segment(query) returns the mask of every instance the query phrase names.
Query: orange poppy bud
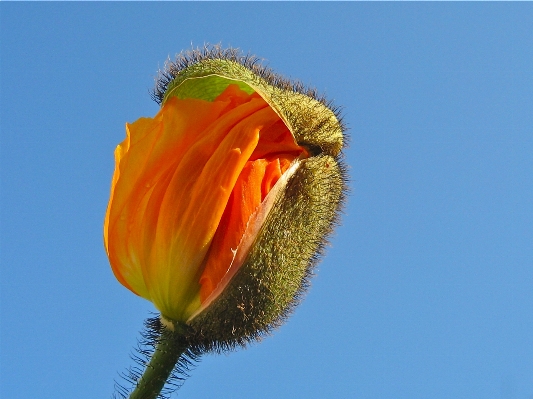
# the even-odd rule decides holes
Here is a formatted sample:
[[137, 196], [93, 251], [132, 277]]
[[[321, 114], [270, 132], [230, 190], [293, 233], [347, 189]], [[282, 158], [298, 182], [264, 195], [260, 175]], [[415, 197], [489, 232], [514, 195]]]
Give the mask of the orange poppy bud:
[[345, 187], [344, 171], [339, 158], [343, 142], [342, 128], [335, 113], [310, 93], [289, 85], [248, 58], [242, 58], [233, 50], [215, 48], [185, 54], [162, 73], [154, 96], [162, 107], [155, 117], [140, 119], [126, 126], [126, 138], [115, 150], [115, 169], [104, 227], [105, 246], [115, 277], [128, 289], [153, 303], [166, 321], [190, 326], [192, 344], [209, 347], [242, 343], [270, 330], [282, 321], [305, 287], [311, 269], [335, 220]]

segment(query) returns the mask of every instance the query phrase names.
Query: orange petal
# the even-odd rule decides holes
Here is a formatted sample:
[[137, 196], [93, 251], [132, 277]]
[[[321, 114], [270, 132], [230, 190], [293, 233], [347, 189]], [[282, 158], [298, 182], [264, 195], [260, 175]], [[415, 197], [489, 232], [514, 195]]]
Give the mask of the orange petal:
[[[142, 118], [127, 127], [127, 137], [117, 148], [115, 154], [116, 165], [104, 227], [104, 241], [113, 271], [121, 283], [134, 292], [152, 301], [164, 315], [176, 320], [185, 320], [200, 307], [202, 301], [216, 289], [232, 264], [236, 248], [241, 244], [248, 225], [272, 188], [295, 159], [306, 152], [295, 143], [292, 135], [276, 113], [255, 93], [249, 96], [236, 85], [231, 85], [213, 102], [194, 99], [169, 98], [155, 118]], [[252, 243], [248, 236], [246, 249]], [[258, 229], [254, 228], [251, 234], [256, 234]]]
[[[151, 262], [146, 263], [143, 272], [154, 302], [170, 307], [172, 303], [181, 302], [199, 290], [198, 282], [201, 271], [200, 267], [210, 245], [238, 176], [255, 148], [259, 139], [259, 131], [265, 125], [269, 125], [277, 115], [268, 107], [257, 110], [248, 116], [244, 116], [242, 108], [248, 113], [249, 105], [258, 101], [254, 100], [229, 112], [225, 115], [238, 114], [241, 121], [228, 130], [218, 127], [204, 137], [212, 137], [210, 143], [218, 144], [216, 147], [207, 143], [199, 143], [191, 148], [179, 165], [161, 204], [160, 214], [165, 216], [159, 218]], [[156, 265], [174, 263], [178, 260], [185, 266], [162, 269]], [[214, 136], [222, 136], [222, 141], [218, 143]]]
[[200, 281], [201, 287], [201, 302], [203, 303], [216, 288], [229, 269], [234, 258], [250, 219], [272, 188], [294, 159], [298, 157], [304, 150], [295, 143], [293, 137], [281, 120], [277, 117], [276, 122], [261, 131], [259, 142], [252, 155], [239, 176], [220, 222], [212, 243]]
[[[217, 119], [226, 106], [227, 102], [210, 103], [194, 99], [182, 100], [174, 98], [168, 101], [155, 118], [142, 118], [132, 124], [126, 124], [127, 137], [117, 148], [115, 152], [116, 165], [111, 190], [111, 196], [104, 225], [104, 240], [112, 268], [118, 280], [129, 289], [150, 300], [141, 271], [141, 264], [145, 257], [144, 250], [152, 245], [143, 242], [142, 237], [153, 235], [153, 220], [148, 219], [148, 223], [144, 220], [146, 203], [154, 193], [154, 189], [165, 185], [169, 173], [181, 155], [197, 138], [206, 127]], [[158, 217], [157, 212], [152, 212], [152, 219]]]

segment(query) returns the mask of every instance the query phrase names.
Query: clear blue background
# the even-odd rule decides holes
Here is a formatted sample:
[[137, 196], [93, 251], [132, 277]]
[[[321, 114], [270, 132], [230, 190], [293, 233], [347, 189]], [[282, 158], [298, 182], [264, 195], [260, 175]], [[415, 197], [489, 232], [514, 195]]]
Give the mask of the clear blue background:
[[351, 191], [342, 226], [338, 229], [306, 300], [287, 324], [261, 343], [229, 355], [205, 356], [179, 393], [179, 398], [350, 398], [375, 399], [476, 398], [533, 399], [533, 4], [421, 3], [211, 3], [1, 4], [1, 397], [8, 399], [43, 398], [110, 398], [114, 378], [131, 364], [128, 356], [153, 305], [127, 292], [113, 277], [102, 244], [102, 227], [114, 164], [113, 149], [125, 137], [124, 123], [155, 114], [158, 107], [149, 97], [155, 74], [166, 58], [192, 45], [221, 42], [257, 54], [278, 72], [315, 86], [342, 107], [352, 140], [345, 156], [350, 167]]

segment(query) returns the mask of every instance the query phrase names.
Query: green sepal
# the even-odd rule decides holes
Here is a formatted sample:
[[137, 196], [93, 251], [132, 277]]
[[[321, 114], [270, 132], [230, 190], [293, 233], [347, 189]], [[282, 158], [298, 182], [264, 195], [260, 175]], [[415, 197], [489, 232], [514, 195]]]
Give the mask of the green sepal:
[[[318, 146], [321, 152], [334, 156], [339, 154], [343, 146], [343, 130], [341, 124], [333, 111], [321, 101], [290, 88], [281, 87], [271, 84], [258, 73], [237, 62], [229, 59], [215, 59], [207, 58], [182, 69], [170, 80], [162, 97], [162, 105], [169, 98], [173, 96], [180, 98], [199, 98], [211, 101], [225, 89], [230, 83], [236, 83], [242, 89], [248, 93], [257, 92], [276, 112], [285, 123], [294, 136], [297, 144], [313, 149]], [[270, 71], [266, 76], [275, 82], [275, 78], [271, 79]]]
[[195, 333], [190, 338], [192, 346], [213, 350], [231, 349], [234, 345], [243, 345], [262, 336], [282, 324], [300, 300], [308, 285], [313, 268], [324, 248], [325, 242], [324, 238], [331, 233], [345, 187], [345, 171], [333, 157], [324, 154], [302, 161], [300, 166], [288, 182], [286, 188], [279, 195], [244, 263], [223, 292], [208, 308], [189, 323]]
[[208, 101], [212, 101], [226, 89], [229, 84], [237, 84], [241, 90], [245, 91], [247, 94], [251, 94], [255, 91], [249, 86], [241, 81], [229, 79], [218, 75], [205, 75], [207, 76], [184, 78], [186, 79], [176, 79], [166, 93], [164, 101], [166, 102], [167, 99], [175, 96], [181, 99], [191, 98], [200, 99]]

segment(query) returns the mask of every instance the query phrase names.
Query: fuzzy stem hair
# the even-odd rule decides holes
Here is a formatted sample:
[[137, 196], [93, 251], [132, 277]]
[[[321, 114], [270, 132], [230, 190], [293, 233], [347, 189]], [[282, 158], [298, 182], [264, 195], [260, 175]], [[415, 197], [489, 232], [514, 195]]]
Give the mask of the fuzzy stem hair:
[[130, 399], [156, 399], [159, 395], [176, 364], [180, 356], [186, 351], [187, 346], [184, 342], [182, 345], [176, 345], [172, 335], [177, 333], [165, 332], [162, 336], [150, 361], [144, 373], [139, 380], [136, 387], [130, 396]]
[[130, 388], [115, 381], [115, 391], [114, 398], [128, 399], [168, 399], [173, 392], [178, 389], [189, 376], [189, 372], [200, 359], [201, 353], [192, 349], [187, 339], [188, 327], [182, 323], [172, 322], [162, 323], [160, 316], [145, 320], [145, 329], [141, 334], [142, 338], [139, 342], [136, 351], [131, 357], [138, 365], [129, 369], [127, 373], [121, 373], [122, 379], [126, 381]]

